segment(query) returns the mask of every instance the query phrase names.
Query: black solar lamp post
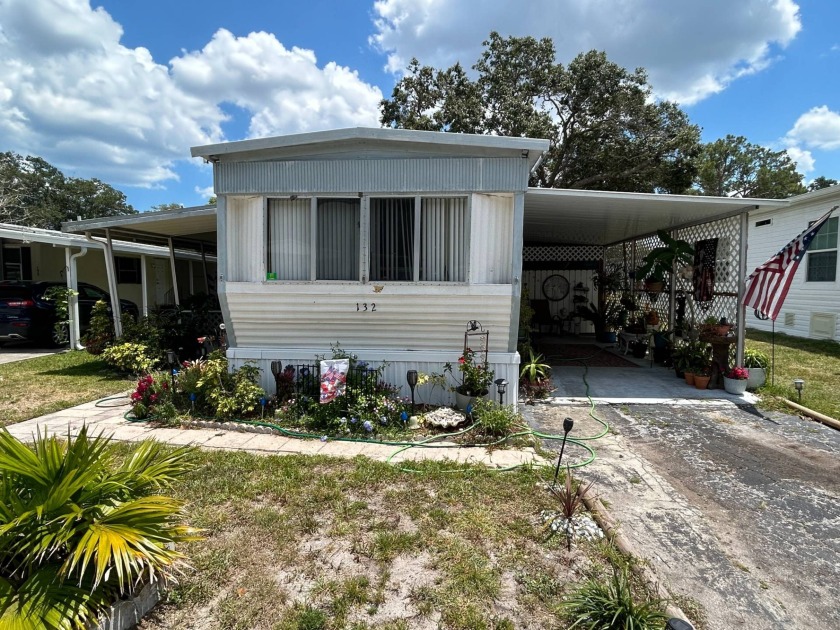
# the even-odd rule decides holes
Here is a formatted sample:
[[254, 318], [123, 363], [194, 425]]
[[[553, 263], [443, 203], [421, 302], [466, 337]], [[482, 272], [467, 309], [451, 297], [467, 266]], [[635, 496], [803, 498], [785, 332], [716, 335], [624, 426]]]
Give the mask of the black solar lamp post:
[[415, 410], [415, 389], [417, 385], [418, 381], [418, 370], [407, 370], [406, 377], [407, 383], [411, 391], [412, 407], [412, 414]]
[[502, 378], [494, 380], [496, 386], [499, 397], [499, 404], [503, 406], [503, 401], [506, 390], [508, 383], [508, 381]]
[[563, 455], [568, 434], [572, 429], [574, 425], [573, 419], [569, 417], [566, 417], [563, 423], [564, 434], [560, 453], [556, 467], [555, 472], [554, 478], [553, 485], [556, 485], [556, 483]]
[[167, 362], [169, 369], [171, 380], [171, 384], [172, 390], [174, 393], [175, 381], [175, 367], [177, 364], [177, 356], [175, 350], [167, 350], [166, 355]]
[[282, 362], [278, 360], [276, 361], [271, 361], [270, 365], [270, 369], [275, 381], [275, 394], [279, 399], [279, 383], [278, 378], [281, 373], [282, 369]]

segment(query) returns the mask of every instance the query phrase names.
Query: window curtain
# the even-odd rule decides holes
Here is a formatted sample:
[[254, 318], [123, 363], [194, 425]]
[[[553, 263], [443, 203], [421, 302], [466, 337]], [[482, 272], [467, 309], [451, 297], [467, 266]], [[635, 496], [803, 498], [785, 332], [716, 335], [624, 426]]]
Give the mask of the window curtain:
[[269, 257], [269, 272], [275, 273], [278, 280], [310, 280], [310, 258], [311, 248], [310, 241], [311, 225], [309, 199], [268, 199]]
[[468, 240], [466, 229], [467, 199], [463, 198], [424, 198], [421, 202], [421, 230], [420, 281], [459, 282], [466, 282], [466, 248]]
[[360, 241], [359, 237], [360, 199], [318, 199], [317, 232], [318, 238], [317, 261], [317, 280], [359, 280], [359, 255]]
[[410, 281], [414, 280], [413, 263], [414, 235], [414, 198], [372, 198], [370, 204], [370, 280], [375, 281]]

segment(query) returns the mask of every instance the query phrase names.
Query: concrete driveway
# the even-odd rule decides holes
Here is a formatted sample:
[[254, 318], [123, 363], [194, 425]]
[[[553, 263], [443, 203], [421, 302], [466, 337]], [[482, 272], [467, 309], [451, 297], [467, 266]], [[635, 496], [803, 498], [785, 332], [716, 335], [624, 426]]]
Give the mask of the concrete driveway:
[[9, 342], [0, 349], [0, 364], [8, 363], [36, 357], [49, 354], [53, 354], [63, 351], [63, 349], [49, 349], [41, 348], [25, 342]]
[[[688, 401], [684, 404], [656, 404], [600, 405], [595, 412], [610, 423], [611, 433], [591, 444], [597, 452], [596, 462], [579, 470], [580, 478], [595, 480], [595, 488], [640, 554], [646, 557], [682, 609], [703, 627], [715, 630], [744, 629], [840, 628], [840, 433], [817, 423], [782, 414], [763, 415], [724, 401]], [[524, 411], [531, 425], [552, 432], [560, 432], [564, 416], [577, 419], [572, 435], [594, 434], [597, 428], [584, 407], [556, 404], [525, 407]], [[583, 458], [582, 448], [566, 448], [571, 460]]]

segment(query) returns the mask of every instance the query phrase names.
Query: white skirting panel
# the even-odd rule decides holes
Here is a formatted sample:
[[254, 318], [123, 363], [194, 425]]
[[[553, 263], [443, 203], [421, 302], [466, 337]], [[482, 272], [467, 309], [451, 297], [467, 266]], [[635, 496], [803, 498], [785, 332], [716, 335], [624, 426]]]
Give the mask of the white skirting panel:
[[[383, 378], [388, 383], [401, 387], [401, 395], [410, 399], [410, 390], [406, 383], [406, 371], [413, 369], [429, 374], [443, 371], [443, 366], [447, 361], [453, 364], [453, 377], [458, 380], [457, 361], [460, 355], [456, 353], [431, 351], [415, 352], [390, 352], [379, 350], [355, 350], [354, 354], [361, 360], [366, 361], [373, 367], [387, 363]], [[331, 356], [329, 348], [268, 349], [248, 347], [229, 348], [227, 354], [231, 367], [238, 368], [247, 361], [254, 361], [262, 371], [261, 386], [271, 395], [276, 390], [270, 368], [271, 361], [280, 360], [283, 365], [294, 364], [315, 363], [317, 355]], [[518, 353], [490, 353], [487, 358], [496, 379], [505, 378], [509, 384], [504, 399], [506, 404], [518, 405], [518, 379], [520, 358]], [[454, 394], [437, 387], [433, 393], [430, 384], [416, 388], [416, 403], [450, 405], [454, 403]], [[487, 397], [497, 397], [494, 385]]]

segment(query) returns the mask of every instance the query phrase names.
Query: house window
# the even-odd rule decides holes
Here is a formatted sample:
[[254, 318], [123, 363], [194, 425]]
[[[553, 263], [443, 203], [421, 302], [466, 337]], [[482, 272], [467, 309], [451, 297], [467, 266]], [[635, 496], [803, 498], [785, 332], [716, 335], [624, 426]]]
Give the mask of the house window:
[[291, 281], [320, 280], [349, 281], [361, 279], [361, 261], [371, 282], [394, 281], [465, 282], [467, 277], [467, 197], [415, 197], [369, 197], [367, 217], [362, 225], [362, 198], [269, 198], [267, 217], [268, 250], [267, 270], [273, 279]]
[[414, 198], [371, 198], [370, 206], [370, 280], [375, 281], [414, 281], [414, 264], [415, 202]]
[[839, 217], [832, 217], [825, 222], [815, 236], [808, 249], [807, 282], [836, 282], [837, 271], [838, 226]]
[[141, 260], [138, 258], [134, 258], [119, 256], [114, 256], [117, 282], [121, 284], [141, 284]]
[[2, 263], [2, 280], [13, 281], [32, 280], [31, 248], [27, 246], [3, 246], [1, 259]]
[[317, 199], [317, 221], [316, 280], [359, 280], [360, 217], [361, 199]]

